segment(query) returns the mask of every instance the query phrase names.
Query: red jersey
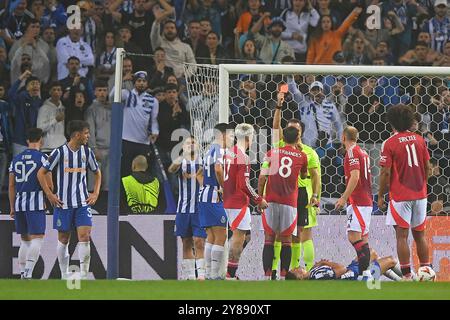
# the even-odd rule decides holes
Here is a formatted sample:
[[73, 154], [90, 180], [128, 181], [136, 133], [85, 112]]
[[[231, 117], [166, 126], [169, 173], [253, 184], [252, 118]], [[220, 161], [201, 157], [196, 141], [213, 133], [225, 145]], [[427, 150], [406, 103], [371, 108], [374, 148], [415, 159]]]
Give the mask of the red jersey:
[[263, 199], [259, 196], [251, 186], [249, 178], [250, 176], [250, 168], [248, 156], [244, 153], [235, 145], [230, 149], [226, 151], [224, 158], [224, 187], [223, 194], [224, 208], [231, 209], [241, 209], [249, 204], [249, 197], [258, 205]]
[[421, 136], [407, 130], [406, 132], [396, 133], [383, 143], [381, 153], [380, 166], [384, 167], [391, 168], [391, 174], [389, 190], [391, 196], [394, 201], [409, 201], [427, 198], [427, 174], [425, 171], [425, 164], [430, 158], [427, 147], [424, 140]]
[[273, 149], [266, 154], [265, 165], [269, 164], [269, 172], [268, 181], [266, 187], [266, 201], [275, 203], [288, 205], [297, 208], [298, 192], [298, 178], [300, 171], [305, 174], [307, 171], [307, 157], [304, 152], [290, 146], [285, 146], [285, 147]]
[[346, 181], [347, 186], [350, 178], [351, 171], [356, 170], [360, 172], [358, 184], [350, 196], [348, 203], [353, 204], [357, 206], [373, 206], [371, 184], [371, 178], [370, 159], [368, 155], [365, 150], [361, 149], [358, 145], [354, 144], [346, 153], [344, 161], [344, 170]]

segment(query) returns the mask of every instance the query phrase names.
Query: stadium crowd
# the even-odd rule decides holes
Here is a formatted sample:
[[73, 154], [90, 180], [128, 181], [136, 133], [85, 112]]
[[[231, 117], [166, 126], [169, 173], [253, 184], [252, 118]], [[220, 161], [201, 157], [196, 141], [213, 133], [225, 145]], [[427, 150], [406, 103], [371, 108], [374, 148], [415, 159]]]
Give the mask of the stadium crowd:
[[[158, 146], [165, 169], [170, 166], [171, 133], [178, 128], [190, 129], [189, 107], [192, 103], [188, 98], [182, 63], [220, 64], [231, 63], [450, 66], [450, 18], [447, 0], [247, 0], [85, 0], [76, 2], [67, 0], [6, 0], [0, 6], [0, 189], [4, 191], [6, 170], [11, 157], [26, 149], [26, 131], [32, 127], [40, 127], [45, 134], [43, 151], [48, 154], [67, 140], [67, 124], [73, 120], [85, 120], [90, 124], [91, 136], [89, 143], [102, 167], [102, 191], [108, 191], [108, 160], [111, 125], [111, 95], [114, 85], [115, 56], [117, 48], [122, 47], [128, 52], [153, 56], [128, 55], [123, 61], [124, 104], [147, 103], [152, 112], [141, 117], [125, 113], [123, 142], [126, 158], [122, 166], [122, 177], [132, 173], [131, 161], [139, 154], [150, 155], [149, 173], [162, 180], [150, 146], [150, 140]], [[390, 134], [385, 117], [388, 107], [400, 102], [410, 105], [416, 113], [416, 127], [410, 129], [419, 132], [425, 137], [432, 155], [433, 172], [429, 185], [429, 212], [440, 214], [450, 210], [450, 131], [450, 79], [408, 77], [351, 77], [333, 76], [257, 77], [242, 75], [231, 79], [230, 121], [252, 123], [258, 127], [271, 126], [277, 91], [281, 82], [290, 84], [282, 121], [295, 117], [301, 119], [306, 125], [304, 141], [316, 149], [323, 165], [323, 197], [338, 197], [344, 186], [340, 137], [346, 122], [359, 129], [361, 141], [370, 154], [374, 168], [373, 177], [378, 177], [377, 165], [382, 143]], [[369, 29], [365, 23], [371, 17], [365, 10], [372, 4], [380, 7], [380, 25]], [[81, 29], [69, 28], [71, 15], [67, 10], [73, 4], [79, 5], [81, 15]], [[177, 190], [175, 177], [169, 174], [173, 189]], [[377, 191], [377, 180], [372, 188]]]

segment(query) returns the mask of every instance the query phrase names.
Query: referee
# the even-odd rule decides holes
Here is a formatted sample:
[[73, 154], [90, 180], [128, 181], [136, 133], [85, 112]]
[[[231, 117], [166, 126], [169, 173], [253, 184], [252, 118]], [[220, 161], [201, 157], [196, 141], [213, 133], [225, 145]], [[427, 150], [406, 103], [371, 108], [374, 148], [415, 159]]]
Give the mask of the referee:
[[[314, 247], [312, 239], [312, 227], [317, 226], [316, 212], [319, 201], [319, 196], [321, 187], [320, 162], [319, 158], [315, 150], [309, 146], [304, 144], [300, 141], [298, 147], [307, 155], [308, 163], [308, 176], [304, 179], [298, 178], [298, 204], [297, 235], [293, 236], [292, 245], [292, 255], [290, 269], [299, 267], [302, 245], [303, 247], [303, 256], [306, 270], [309, 271], [314, 264]], [[285, 144], [283, 140], [281, 126], [281, 111], [284, 100], [284, 93], [280, 92], [277, 97], [277, 105], [275, 110], [273, 123], [274, 139], [274, 147], [283, 147]], [[274, 260], [272, 268], [273, 272], [272, 279], [276, 278], [276, 272], [280, 255], [281, 243], [276, 241], [274, 247]], [[304, 130], [304, 124], [297, 119], [293, 118], [288, 121], [287, 126], [293, 126], [299, 129], [302, 137]]]
[[[150, 152], [150, 144], [155, 142], [159, 133], [159, 126], [157, 120], [159, 109], [159, 104], [156, 98], [146, 91], [148, 86], [147, 73], [144, 71], [137, 71], [133, 77], [133, 82], [134, 88], [131, 90], [122, 89], [122, 101], [124, 105], [122, 145], [121, 177], [125, 177], [131, 174], [131, 164], [134, 158], [139, 155], [149, 156]], [[110, 94], [113, 98], [114, 92], [114, 88]]]

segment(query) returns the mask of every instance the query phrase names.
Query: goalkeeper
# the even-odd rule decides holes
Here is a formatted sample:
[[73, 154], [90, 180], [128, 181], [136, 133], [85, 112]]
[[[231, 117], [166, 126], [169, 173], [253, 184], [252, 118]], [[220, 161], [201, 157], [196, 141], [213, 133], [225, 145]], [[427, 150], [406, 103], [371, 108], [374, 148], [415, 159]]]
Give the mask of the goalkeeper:
[[[301, 252], [303, 246], [303, 258], [307, 272], [313, 267], [315, 254], [312, 238], [312, 227], [317, 226], [317, 214], [321, 188], [321, 170], [319, 157], [314, 149], [302, 143], [300, 138], [299, 145], [299, 149], [303, 151], [307, 156], [308, 162], [308, 176], [304, 179], [298, 178], [298, 205], [297, 234], [292, 237], [292, 252], [290, 269], [298, 268], [300, 264]], [[281, 127], [282, 109], [285, 94], [288, 90], [286, 84], [280, 87], [280, 91], [277, 96], [277, 104], [274, 115], [273, 126], [273, 141], [274, 147], [284, 147], [284, 143], [282, 133], [283, 131]], [[276, 279], [276, 271], [280, 260], [281, 242], [277, 239], [274, 245], [274, 258], [272, 268], [272, 279]], [[304, 124], [297, 119], [293, 118], [288, 121], [287, 126], [294, 126], [300, 130], [300, 136], [303, 136]]]

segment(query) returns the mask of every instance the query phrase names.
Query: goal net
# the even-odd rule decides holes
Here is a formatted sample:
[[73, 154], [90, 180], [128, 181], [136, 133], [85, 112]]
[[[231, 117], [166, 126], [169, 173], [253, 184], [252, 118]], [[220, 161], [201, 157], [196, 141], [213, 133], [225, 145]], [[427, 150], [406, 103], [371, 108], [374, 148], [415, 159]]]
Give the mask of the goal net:
[[[449, 145], [450, 99], [450, 68], [420, 67], [321, 66], [277, 65], [185, 65], [186, 77], [189, 100], [188, 106], [191, 117], [191, 130], [205, 152], [213, 136], [205, 133], [218, 122], [247, 123], [254, 125], [256, 133], [249, 155], [251, 160], [251, 184], [256, 189], [261, 161], [272, 144], [272, 126], [277, 94], [281, 85], [288, 84], [289, 88], [282, 111], [282, 128], [291, 117], [301, 120], [305, 126], [303, 142], [314, 148], [320, 157], [322, 190], [318, 215], [318, 228], [312, 230], [315, 235], [316, 259], [327, 258], [341, 262], [350, 261], [353, 257], [353, 249], [346, 244], [345, 228], [346, 222], [345, 211], [334, 211], [334, 204], [345, 189], [343, 162], [344, 151], [340, 142], [342, 130], [347, 124], [359, 129], [359, 143], [370, 155], [374, 201], [371, 242], [380, 255], [396, 255], [393, 231], [385, 226], [383, 214], [376, 206], [379, 174], [379, 160], [382, 142], [391, 135], [391, 129], [386, 120], [386, 113], [392, 105], [402, 103], [410, 106], [416, 114], [417, 123], [410, 129], [424, 136], [430, 152], [433, 171], [429, 183], [428, 213], [435, 215], [450, 211], [450, 149]], [[263, 275], [261, 258], [262, 254], [263, 235], [260, 218], [253, 209], [252, 241], [242, 255], [238, 275], [243, 279], [262, 279]], [[318, 113], [317, 108], [325, 108]]]

